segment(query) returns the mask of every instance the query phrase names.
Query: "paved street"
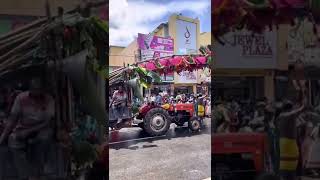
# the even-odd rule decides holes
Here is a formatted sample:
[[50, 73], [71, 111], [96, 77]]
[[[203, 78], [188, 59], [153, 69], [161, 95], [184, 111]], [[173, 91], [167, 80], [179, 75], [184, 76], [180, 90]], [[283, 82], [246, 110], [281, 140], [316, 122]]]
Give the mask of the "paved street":
[[110, 135], [109, 167], [110, 179], [113, 180], [182, 180], [201, 180], [210, 177], [211, 167], [211, 149], [210, 126], [210, 119], [206, 119], [207, 128], [199, 133], [193, 134], [185, 127], [181, 128], [177, 128], [172, 124], [170, 130], [166, 136], [160, 137], [152, 138], [145, 135], [140, 128], [131, 128], [123, 129], [118, 132], [112, 132]]

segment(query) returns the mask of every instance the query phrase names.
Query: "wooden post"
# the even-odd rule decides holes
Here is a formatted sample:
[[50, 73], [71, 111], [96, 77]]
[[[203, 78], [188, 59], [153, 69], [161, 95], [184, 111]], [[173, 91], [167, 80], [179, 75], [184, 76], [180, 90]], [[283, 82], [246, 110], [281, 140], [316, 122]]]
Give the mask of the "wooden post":
[[48, 19], [49, 22], [51, 19], [51, 14], [50, 5], [48, 0], [46, 0], [45, 7], [46, 11], [46, 15]]

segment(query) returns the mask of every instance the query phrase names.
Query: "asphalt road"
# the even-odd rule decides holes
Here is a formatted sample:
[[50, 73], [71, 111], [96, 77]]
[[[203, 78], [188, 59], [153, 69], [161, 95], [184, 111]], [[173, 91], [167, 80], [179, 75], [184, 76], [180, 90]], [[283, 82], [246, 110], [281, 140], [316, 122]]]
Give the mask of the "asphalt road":
[[160, 137], [149, 137], [142, 132], [140, 128], [131, 128], [123, 129], [110, 133], [109, 138], [110, 142], [109, 159], [109, 176], [110, 180], [202, 180], [211, 176], [211, 148], [210, 119], [206, 119], [207, 128], [198, 133], [191, 133], [187, 127], [177, 128], [172, 124], [170, 129], [166, 136]]

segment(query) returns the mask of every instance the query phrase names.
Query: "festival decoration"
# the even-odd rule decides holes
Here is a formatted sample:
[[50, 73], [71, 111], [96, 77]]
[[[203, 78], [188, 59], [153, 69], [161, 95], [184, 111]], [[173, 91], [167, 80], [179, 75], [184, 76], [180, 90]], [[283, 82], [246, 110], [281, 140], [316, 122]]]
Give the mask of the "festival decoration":
[[311, 22], [314, 24], [314, 33], [317, 35], [318, 31], [315, 25], [320, 23], [320, 1], [316, 0], [304, 1], [306, 0], [242, 0], [238, 1], [228, 0], [214, 0], [213, 3], [214, 3], [212, 16], [213, 22], [213, 34], [216, 39], [219, 43], [224, 44], [220, 37], [229, 32], [237, 30], [246, 29], [255, 33], [261, 33], [266, 30], [272, 31], [274, 25], [277, 29], [280, 24], [288, 24], [293, 26], [307, 18]]
[[201, 55], [174, 55], [176, 56], [155, 59], [140, 63], [137, 63], [139, 67], [142, 67], [149, 71], [154, 71], [159, 73], [160, 74], [176, 71], [178, 73], [182, 71], [187, 70], [191, 72], [195, 70], [203, 68], [208, 66], [212, 61], [211, 52], [208, 48], [202, 47], [200, 49]]
[[212, 57], [211, 46], [206, 47], [201, 47], [199, 50], [201, 54], [193, 55], [175, 55], [171, 57], [167, 57], [152, 59], [144, 61], [138, 62], [127, 67], [121, 68], [109, 73], [109, 85], [110, 87], [119, 85], [128, 80], [133, 79], [138, 77], [140, 85], [146, 88], [149, 88], [152, 82], [161, 82], [160, 75], [167, 73], [177, 72], [178, 74], [185, 70], [190, 72], [210, 66], [213, 62]]

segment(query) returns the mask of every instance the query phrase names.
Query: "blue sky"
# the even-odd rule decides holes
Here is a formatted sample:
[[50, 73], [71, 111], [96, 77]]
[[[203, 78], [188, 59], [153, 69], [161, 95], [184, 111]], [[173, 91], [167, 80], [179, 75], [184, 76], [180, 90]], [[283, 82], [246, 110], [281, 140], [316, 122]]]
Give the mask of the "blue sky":
[[167, 22], [169, 17], [173, 13], [182, 13], [183, 16], [194, 18], [199, 17], [201, 25], [200, 30], [202, 32], [211, 32], [211, 0], [109, 0], [109, 20], [110, 24], [109, 39], [109, 44], [119, 46], [126, 46], [135, 39], [138, 33], [148, 33], [155, 29], [160, 23]]

